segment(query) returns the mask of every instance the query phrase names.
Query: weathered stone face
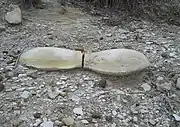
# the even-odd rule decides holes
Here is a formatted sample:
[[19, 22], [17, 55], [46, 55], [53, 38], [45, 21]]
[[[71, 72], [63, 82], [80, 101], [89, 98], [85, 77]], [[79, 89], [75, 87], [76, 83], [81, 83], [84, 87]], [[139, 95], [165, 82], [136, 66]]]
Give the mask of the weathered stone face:
[[67, 49], [51, 47], [38, 47], [29, 50], [23, 53], [20, 58], [20, 62], [21, 62], [28, 66], [34, 67], [40, 69], [53, 70], [66, 69], [70, 69], [80, 67], [82, 67], [82, 55], [80, 51], [75, 51]]
[[87, 68], [100, 73], [107, 74], [124, 75], [132, 73], [138, 71], [140, 71], [148, 67], [150, 64], [147, 58], [141, 53], [137, 51], [128, 49], [110, 49], [112, 50], [108, 50], [97, 52], [86, 54], [85, 55], [84, 68]]

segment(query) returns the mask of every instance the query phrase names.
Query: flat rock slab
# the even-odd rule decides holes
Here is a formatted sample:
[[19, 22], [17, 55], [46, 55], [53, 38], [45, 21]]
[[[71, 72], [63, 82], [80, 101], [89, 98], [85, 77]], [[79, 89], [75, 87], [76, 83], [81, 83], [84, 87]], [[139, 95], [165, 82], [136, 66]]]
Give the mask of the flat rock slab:
[[39, 69], [50, 70], [69, 69], [70, 69], [83, 67], [82, 66], [82, 55], [80, 51], [75, 51], [68, 49], [52, 47], [37, 47], [32, 49], [31, 49], [23, 53], [22, 54], [20, 57], [19, 62], [26, 65], [27, 66], [37, 68]]
[[141, 71], [146, 68], [150, 65], [150, 63], [144, 54], [141, 53], [137, 51], [129, 49], [112, 49], [110, 50], [105, 50], [103, 51], [86, 54], [85, 55], [84, 68], [87, 68], [96, 72], [103, 73], [101, 74], [119, 75], [119, 76], [124, 75], [130, 74], [134, 72]]

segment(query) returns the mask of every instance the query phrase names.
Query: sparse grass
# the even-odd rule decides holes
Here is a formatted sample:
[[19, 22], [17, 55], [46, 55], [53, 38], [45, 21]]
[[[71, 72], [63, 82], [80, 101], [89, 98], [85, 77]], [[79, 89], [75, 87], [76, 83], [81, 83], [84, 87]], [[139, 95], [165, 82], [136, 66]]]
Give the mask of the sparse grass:
[[[129, 16], [130, 16], [147, 19], [150, 20], [157, 22], [161, 21], [159, 22], [165, 21], [170, 24], [180, 25], [180, 19], [179, 17], [180, 13], [180, 9], [179, 4], [180, 6], [180, 0], [71, 0], [72, 3], [76, 5], [81, 5], [79, 6], [84, 7], [89, 11], [95, 15], [109, 15], [113, 21], [111, 22], [115, 22], [114, 19], [118, 20], [119, 18], [119, 21], [123, 19], [121, 18], [126, 18]], [[114, 18], [114, 15], [116, 15], [116, 18]], [[117, 24], [118, 21], [117, 20], [115, 24]], [[113, 25], [112, 23], [109, 24]]]

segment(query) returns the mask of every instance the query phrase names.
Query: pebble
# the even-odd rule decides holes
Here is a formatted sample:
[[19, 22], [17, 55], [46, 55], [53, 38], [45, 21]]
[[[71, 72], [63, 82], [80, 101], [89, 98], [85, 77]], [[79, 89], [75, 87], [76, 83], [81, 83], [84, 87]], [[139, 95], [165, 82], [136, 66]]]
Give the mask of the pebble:
[[45, 122], [41, 123], [40, 127], [53, 127], [54, 125], [54, 123], [50, 120], [44, 119], [44, 121]]
[[113, 127], [117, 127], [115, 123], [114, 123], [110, 126]]
[[21, 97], [25, 99], [29, 98], [29, 97], [31, 93], [27, 91], [24, 91], [21, 95]]
[[33, 125], [33, 127], [38, 127], [42, 122], [42, 120], [40, 119], [36, 119], [36, 121]]
[[0, 32], [7, 30], [6, 29], [5, 25], [0, 25]]
[[165, 83], [161, 84], [158, 86], [164, 90], [171, 90], [172, 86], [171, 82], [167, 82]]
[[57, 92], [48, 92], [48, 96], [50, 99], [54, 99], [60, 94]]
[[151, 90], [151, 86], [146, 83], [143, 83], [141, 86], [142, 89], [143, 87], [144, 91], [150, 91]]
[[137, 123], [138, 121], [138, 119], [135, 115], [133, 118], [133, 122]]
[[67, 80], [69, 78], [63, 75], [59, 78], [62, 80]]
[[19, 74], [18, 76], [19, 78], [23, 77], [27, 77], [27, 74]]
[[179, 90], [180, 88], [180, 78], [178, 78], [176, 82], [176, 86]]
[[65, 125], [70, 126], [72, 126], [74, 123], [74, 119], [73, 118], [69, 116], [70, 117], [64, 118], [63, 117], [62, 121]]
[[78, 107], [80, 108], [75, 108], [74, 107], [73, 112], [78, 115], [83, 115], [82, 107]]
[[107, 122], [112, 122], [113, 121], [113, 117], [111, 116], [106, 116], [105, 118]]
[[101, 119], [101, 117], [102, 117], [100, 113], [95, 113], [97, 112], [93, 113], [92, 113], [91, 117], [97, 119]]
[[71, 98], [71, 100], [77, 102], [75, 103], [79, 103], [80, 99], [77, 95], [72, 95]]
[[50, 99], [54, 99], [59, 95], [63, 96], [63, 98], [66, 94], [66, 92], [61, 91], [57, 89], [55, 91], [51, 91], [49, 88], [48, 92], [48, 96]]
[[113, 109], [112, 113], [115, 117], [117, 114], [118, 113], [114, 110]]
[[124, 116], [120, 114], [118, 114], [117, 117], [122, 120], [124, 119]]
[[149, 123], [154, 126], [156, 123], [156, 121], [152, 119], [151, 120], [150, 118]]
[[36, 113], [32, 116], [34, 116], [34, 118], [40, 118], [42, 114], [40, 113]]
[[130, 109], [133, 114], [138, 114], [138, 112], [134, 107], [133, 105], [131, 108], [132, 109]]
[[180, 116], [176, 114], [173, 114], [173, 118], [174, 117], [176, 121], [180, 121]]
[[107, 81], [105, 79], [101, 79], [98, 83], [97, 86], [104, 88], [107, 86]]
[[57, 120], [55, 120], [54, 124], [56, 125], [54, 126], [62, 127], [63, 125], [63, 123], [61, 121]]
[[90, 123], [86, 120], [81, 120], [82, 123], [86, 124]]
[[7, 12], [7, 14], [5, 16], [6, 21], [10, 24], [20, 24], [22, 21], [22, 17], [20, 8], [15, 8], [13, 11], [9, 12]]
[[107, 37], [112, 37], [112, 34], [106, 34]]

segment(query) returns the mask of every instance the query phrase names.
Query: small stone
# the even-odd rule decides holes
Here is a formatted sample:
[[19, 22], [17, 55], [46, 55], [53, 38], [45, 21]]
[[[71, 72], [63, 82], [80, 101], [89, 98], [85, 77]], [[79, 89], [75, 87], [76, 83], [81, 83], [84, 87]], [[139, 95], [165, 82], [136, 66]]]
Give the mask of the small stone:
[[170, 57], [168, 53], [164, 52], [161, 54], [162, 57], [167, 59], [168, 58]]
[[143, 91], [150, 91], [151, 90], [151, 86], [146, 83], [144, 83], [140, 86], [145, 90]]
[[36, 117], [36, 119], [41, 117], [42, 114], [40, 113], [36, 113], [32, 116], [34, 116], [35, 119]]
[[154, 126], [156, 123], [156, 121], [152, 119], [151, 120], [150, 118], [149, 123]]
[[62, 85], [62, 82], [56, 82], [56, 85]]
[[157, 80], [160, 81], [164, 80], [164, 78], [160, 76], [159, 77], [158, 75]]
[[33, 125], [33, 127], [38, 127], [42, 122], [42, 120], [40, 119], [36, 119], [36, 121]]
[[78, 108], [74, 108], [73, 112], [78, 115], [83, 115], [82, 107]]
[[117, 114], [118, 113], [114, 110], [113, 109], [112, 113], [115, 117]]
[[112, 127], [116, 127], [116, 123], [114, 123], [110, 126]]
[[171, 82], [166, 83], [168, 82], [161, 84], [158, 86], [164, 90], [171, 90], [172, 86]]
[[154, 43], [154, 42], [149, 41], [145, 43], [148, 45], [150, 45]]
[[141, 110], [140, 108], [140, 112], [143, 114], [150, 112], [144, 108], [142, 108]]
[[12, 11], [7, 13], [5, 16], [6, 21], [11, 24], [20, 24], [22, 21], [22, 17], [20, 8], [16, 8]]
[[124, 116], [122, 114], [118, 114], [117, 117], [122, 120], [124, 119]]
[[105, 36], [109, 37], [112, 37], [112, 34], [108, 34]]
[[81, 120], [82, 123], [86, 124], [90, 123], [86, 120]]
[[25, 99], [29, 98], [30, 94], [30, 92], [26, 91], [24, 91], [21, 95], [21, 97]]
[[98, 83], [97, 85], [100, 87], [105, 88], [107, 85], [107, 81], [105, 79], [101, 79]]
[[102, 115], [101, 117], [100, 113], [98, 113], [94, 112], [96, 113], [92, 113], [91, 117], [97, 119], [101, 119]]
[[64, 96], [65, 94], [66, 93], [59, 90], [56, 88], [55, 89], [53, 92], [49, 87], [48, 92], [48, 96], [50, 99], [54, 99], [60, 94]]
[[63, 75], [59, 78], [62, 80], [66, 80], [69, 79], [65, 76]]
[[27, 74], [19, 74], [18, 77], [21, 78], [23, 77], [27, 77]]
[[55, 126], [56, 127], [56, 126], [61, 127], [63, 126], [63, 123], [61, 121], [57, 120], [54, 122]]
[[138, 119], [135, 115], [133, 118], [133, 122], [137, 123], [138, 121]]
[[180, 121], [180, 116], [176, 114], [173, 114], [173, 118], [174, 117], [176, 121]]
[[131, 112], [134, 114], [138, 114], [138, 112], [134, 107], [133, 105], [131, 108]]
[[6, 29], [5, 25], [0, 25], [0, 32], [7, 30]]
[[71, 98], [71, 100], [76, 102], [79, 103], [80, 99], [77, 95], [72, 95]]
[[72, 127], [85, 127], [84, 123], [83, 123], [80, 121], [76, 121]]
[[3, 83], [0, 82], [0, 92], [3, 91], [5, 87]]
[[101, 37], [98, 39], [102, 40], [105, 38]]
[[178, 78], [176, 82], [176, 86], [179, 90], [180, 88], [180, 78]]
[[48, 96], [50, 99], [54, 99], [60, 94], [57, 92], [48, 92]]
[[58, 119], [61, 120], [65, 117], [65, 115], [61, 113], [58, 113]]
[[64, 118], [63, 117], [62, 121], [65, 125], [70, 126], [72, 126], [74, 123], [74, 119], [73, 118], [69, 116], [70, 117]]
[[121, 28], [117, 31], [123, 34], [125, 34], [129, 32], [129, 31]]
[[111, 116], [107, 116], [105, 117], [106, 121], [111, 123], [113, 121], [113, 117]]
[[67, 92], [59, 91], [59, 95], [63, 97], [65, 97], [67, 94]]
[[53, 127], [54, 125], [54, 124], [51, 120], [47, 120], [45, 119], [43, 123], [41, 123], [40, 127]]

